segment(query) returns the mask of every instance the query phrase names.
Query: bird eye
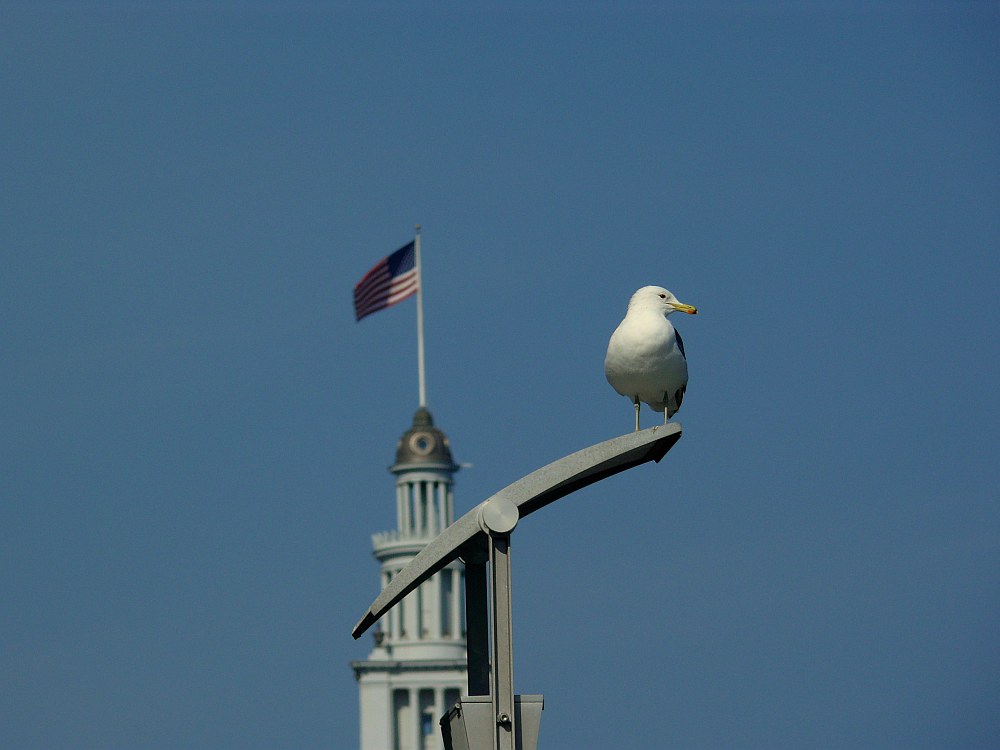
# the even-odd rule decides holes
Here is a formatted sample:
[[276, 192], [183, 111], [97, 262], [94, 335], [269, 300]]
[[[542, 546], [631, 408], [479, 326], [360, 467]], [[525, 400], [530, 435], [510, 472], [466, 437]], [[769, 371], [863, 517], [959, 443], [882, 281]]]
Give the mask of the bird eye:
[[659, 293], [659, 298], [664, 299], [666, 299], [666, 295], [661, 293], [660, 295]]

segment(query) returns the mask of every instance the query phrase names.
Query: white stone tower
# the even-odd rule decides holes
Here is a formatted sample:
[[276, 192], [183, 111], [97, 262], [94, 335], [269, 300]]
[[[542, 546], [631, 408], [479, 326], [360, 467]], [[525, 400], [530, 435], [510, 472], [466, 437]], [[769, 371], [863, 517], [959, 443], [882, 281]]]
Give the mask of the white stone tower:
[[[412, 592], [379, 622], [375, 631], [375, 647], [366, 660], [351, 662], [359, 685], [361, 750], [439, 750], [443, 747], [438, 720], [466, 688], [467, 674], [462, 565], [456, 560]], [[452, 477], [459, 467], [454, 463], [446, 435], [434, 426], [431, 414], [424, 406], [416, 411], [412, 425], [398, 442], [395, 464], [389, 469], [396, 477], [397, 529], [373, 535], [374, 556], [380, 562], [382, 589], [429, 542], [454, 520]]]

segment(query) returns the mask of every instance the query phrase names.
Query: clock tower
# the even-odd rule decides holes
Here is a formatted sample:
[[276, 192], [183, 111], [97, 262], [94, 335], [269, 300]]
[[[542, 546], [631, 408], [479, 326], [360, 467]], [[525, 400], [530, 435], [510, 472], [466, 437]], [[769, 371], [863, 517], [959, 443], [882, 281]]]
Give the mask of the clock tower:
[[[374, 630], [375, 645], [367, 659], [351, 663], [359, 684], [361, 750], [439, 750], [443, 747], [438, 720], [458, 699], [465, 686], [467, 669], [462, 594], [464, 590], [462, 564], [456, 560], [418, 587], [383, 617]], [[418, 408], [411, 427], [399, 438], [395, 463], [388, 469], [395, 475], [397, 529], [372, 535], [374, 555], [379, 562], [382, 589], [429, 542], [454, 521], [452, 479], [459, 467], [454, 463], [446, 434], [434, 426], [432, 416], [425, 407]]]

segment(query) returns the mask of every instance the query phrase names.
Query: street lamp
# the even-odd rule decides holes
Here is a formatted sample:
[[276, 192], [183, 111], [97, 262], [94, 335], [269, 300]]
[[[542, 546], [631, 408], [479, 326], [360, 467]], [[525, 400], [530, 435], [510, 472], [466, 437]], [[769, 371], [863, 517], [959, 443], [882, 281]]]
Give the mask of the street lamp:
[[[658, 462], [682, 436], [680, 424], [670, 423], [608, 440], [561, 458], [515, 481], [471, 510], [436, 537], [401, 570], [382, 591], [352, 631], [355, 640], [405, 596], [458, 557], [465, 563], [468, 693], [440, 720], [447, 750], [535, 750], [543, 696], [514, 696], [510, 567], [510, 537], [520, 519], [577, 490], [618, 473], [650, 461]], [[490, 652], [494, 658], [490, 669]]]

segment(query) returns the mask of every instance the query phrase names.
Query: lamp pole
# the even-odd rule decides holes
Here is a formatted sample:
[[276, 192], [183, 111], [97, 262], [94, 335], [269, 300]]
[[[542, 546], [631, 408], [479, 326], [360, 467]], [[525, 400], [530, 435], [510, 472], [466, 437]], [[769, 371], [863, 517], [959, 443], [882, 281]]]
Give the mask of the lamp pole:
[[382, 591], [352, 631], [356, 639], [389, 610], [431, 576], [459, 557], [466, 563], [466, 603], [469, 693], [441, 721], [447, 750], [516, 750], [535, 750], [543, 697], [514, 695], [511, 597], [510, 537], [520, 519], [581, 488], [650, 461], [659, 462], [681, 436], [680, 424], [671, 423], [620, 436], [569, 455], [520, 478], [464, 515], [419, 552]]

